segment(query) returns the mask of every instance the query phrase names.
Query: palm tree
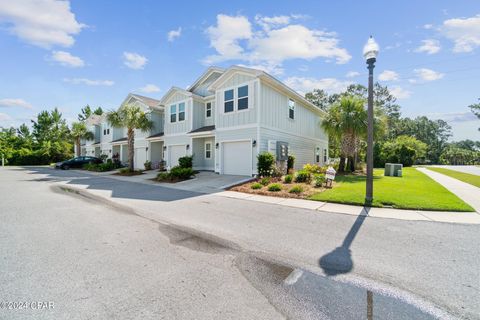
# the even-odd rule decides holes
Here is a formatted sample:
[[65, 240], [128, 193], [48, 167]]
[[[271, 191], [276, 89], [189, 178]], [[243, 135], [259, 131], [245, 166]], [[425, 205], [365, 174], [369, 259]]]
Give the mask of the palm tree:
[[367, 124], [367, 113], [364, 107], [364, 102], [362, 99], [352, 96], [343, 96], [340, 101], [332, 105], [327, 111], [327, 115], [323, 120], [321, 124], [322, 128], [330, 135], [340, 140], [340, 150], [341, 158], [339, 168], [340, 173], [344, 171], [345, 161], [346, 157], [349, 161], [349, 170], [352, 171], [355, 169], [355, 156], [359, 148], [360, 142], [360, 138], [366, 134]]
[[125, 104], [116, 111], [112, 111], [107, 114], [107, 120], [112, 127], [120, 128], [124, 127], [127, 128], [128, 153], [129, 165], [129, 170], [134, 172], [134, 138], [135, 128], [144, 132], [149, 130], [153, 127], [153, 123], [141, 108], [135, 105]]
[[81, 147], [81, 139], [92, 140], [94, 139], [94, 134], [90, 131], [88, 129], [85, 123], [83, 122], [73, 122], [70, 134], [74, 140], [76, 147], [76, 155], [79, 156], [81, 155], [80, 149]]

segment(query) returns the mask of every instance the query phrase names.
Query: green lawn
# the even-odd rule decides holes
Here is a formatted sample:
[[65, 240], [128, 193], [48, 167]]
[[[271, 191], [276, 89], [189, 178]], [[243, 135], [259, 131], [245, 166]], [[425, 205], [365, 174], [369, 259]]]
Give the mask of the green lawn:
[[480, 176], [461, 172], [444, 168], [434, 167], [426, 167], [427, 169], [446, 175], [459, 180], [470, 184], [480, 188]]
[[[448, 211], [473, 211], [475, 210], [445, 188], [424, 174], [414, 168], [403, 168], [403, 177], [383, 177], [383, 169], [374, 169], [374, 199], [373, 206], [380, 207], [387, 206], [391, 206], [395, 208]], [[348, 204], [363, 205], [365, 194], [365, 176], [346, 175], [348, 176], [336, 176], [336, 184], [334, 188], [312, 195], [309, 199], [314, 200]]]

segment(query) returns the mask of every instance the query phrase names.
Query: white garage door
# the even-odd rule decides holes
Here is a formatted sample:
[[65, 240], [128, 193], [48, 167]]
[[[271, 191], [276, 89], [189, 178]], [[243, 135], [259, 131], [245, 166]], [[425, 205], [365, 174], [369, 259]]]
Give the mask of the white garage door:
[[251, 145], [250, 141], [241, 141], [239, 142], [227, 142], [223, 143], [223, 174], [240, 175], [246, 175], [251, 176], [252, 172], [251, 163]]
[[186, 146], [184, 145], [176, 145], [174, 146], [170, 146], [169, 149], [169, 163], [170, 167], [177, 166], [178, 164], [178, 159], [186, 155]]
[[139, 148], [135, 148], [134, 157], [134, 165], [135, 169], [144, 169], [144, 164], [146, 161], [146, 151], [145, 147], [141, 147]]

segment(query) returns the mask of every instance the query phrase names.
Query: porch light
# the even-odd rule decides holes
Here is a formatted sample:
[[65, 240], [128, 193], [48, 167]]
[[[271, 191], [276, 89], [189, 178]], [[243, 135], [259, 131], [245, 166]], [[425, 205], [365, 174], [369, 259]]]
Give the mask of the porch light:
[[257, 141], [255, 140], [252, 141], [252, 146], [255, 147], [256, 147]]
[[219, 148], [219, 144], [218, 141], [215, 145], [215, 148], [218, 149]]
[[167, 150], [167, 146], [163, 146], [163, 150], [166, 151]]
[[190, 146], [188, 143], [186, 146], [186, 150], [189, 150]]
[[150, 148], [146, 147], [146, 151], [148, 151], [148, 149]]

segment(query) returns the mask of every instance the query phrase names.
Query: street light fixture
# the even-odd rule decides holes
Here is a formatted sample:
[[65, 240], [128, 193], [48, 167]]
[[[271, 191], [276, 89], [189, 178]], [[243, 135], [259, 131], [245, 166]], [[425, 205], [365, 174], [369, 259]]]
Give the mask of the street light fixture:
[[371, 35], [364, 47], [363, 52], [364, 57], [368, 66], [369, 73], [368, 88], [368, 110], [367, 133], [367, 169], [366, 190], [365, 205], [371, 205], [373, 200], [373, 145], [374, 121], [373, 98], [373, 74], [374, 64], [379, 51], [379, 46], [375, 41]]

